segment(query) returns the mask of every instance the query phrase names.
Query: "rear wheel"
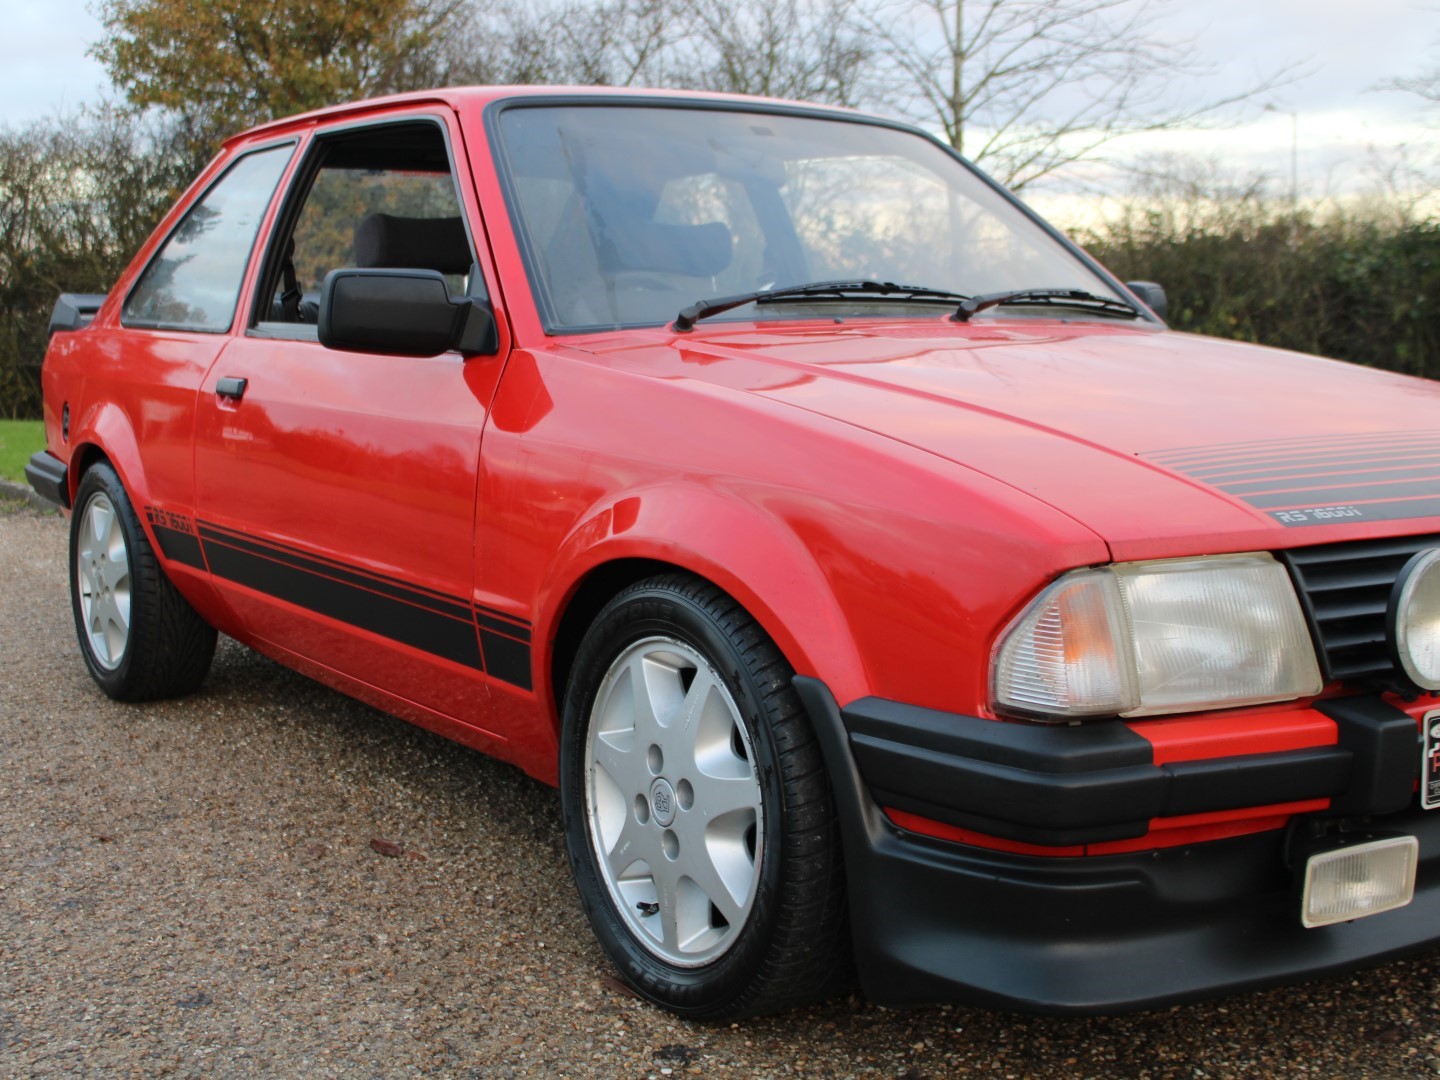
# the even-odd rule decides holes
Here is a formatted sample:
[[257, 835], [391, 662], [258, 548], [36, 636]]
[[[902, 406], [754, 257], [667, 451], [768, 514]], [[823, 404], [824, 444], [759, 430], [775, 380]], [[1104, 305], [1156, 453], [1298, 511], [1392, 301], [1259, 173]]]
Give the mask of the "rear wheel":
[[776, 647], [743, 608], [710, 584], [679, 574], [652, 579], [625, 590], [601, 612], [579, 649], [566, 700], [561, 785], [567, 844], [583, 905], [603, 946], [631, 984], [650, 999], [688, 1017], [725, 1019], [791, 1007], [835, 989], [848, 966], [838, 826], [818, 747], [790, 682], [792, 671]]
[[116, 699], [134, 701], [173, 696], [196, 690], [208, 672], [218, 637], [164, 575], [121, 482], [111, 466], [102, 462], [88, 469], [79, 483], [71, 524], [70, 551], [72, 607], [82, 655], [90, 674], [105, 693]]

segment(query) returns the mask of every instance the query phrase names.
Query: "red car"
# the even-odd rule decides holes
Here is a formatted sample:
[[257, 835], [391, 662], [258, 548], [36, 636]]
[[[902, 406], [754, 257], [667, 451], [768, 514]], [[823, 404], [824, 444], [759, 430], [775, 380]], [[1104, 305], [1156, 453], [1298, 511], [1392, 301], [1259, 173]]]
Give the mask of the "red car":
[[71, 592], [83, 661], [106, 694], [130, 701], [189, 692], [205, 678], [218, 630], [328, 685], [557, 783], [580, 900], [606, 950], [636, 990], [683, 1015], [712, 1019], [779, 1009], [829, 993], [851, 975], [880, 1003], [954, 1000], [1044, 1011], [1117, 1011], [1277, 983], [1375, 961], [1440, 941], [1440, 630], [1440, 390], [1431, 382], [1167, 330], [1158, 286], [1122, 284], [1003, 190], [923, 132], [845, 111], [728, 96], [503, 88], [439, 91], [347, 105], [270, 124], [229, 140], [106, 297], [62, 297], [44, 370], [47, 449], [29, 464], [32, 486], [71, 511]]

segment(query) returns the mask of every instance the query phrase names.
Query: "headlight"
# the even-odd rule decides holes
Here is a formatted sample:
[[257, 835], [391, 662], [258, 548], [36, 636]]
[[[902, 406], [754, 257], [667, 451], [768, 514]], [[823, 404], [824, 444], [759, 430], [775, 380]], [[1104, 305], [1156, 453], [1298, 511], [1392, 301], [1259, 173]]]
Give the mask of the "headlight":
[[993, 666], [993, 695], [997, 710], [1060, 719], [1105, 715], [1139, 716], [1226, 707], [1297, 698], [1318, 693], [1323, 684], [1310, 635], [1288, 574], [1269, 554], [1260, 553], [1120, 564], [1065, 574], [1036, 598], [1000, 639]]
[[1392, 651], [1405, 673], [1416, 686], [1429, 691], [1440, 689], [1440, 548], [1422, 550], [1409, 560], [1398, 577], [1392, 592], [1387, 617]]

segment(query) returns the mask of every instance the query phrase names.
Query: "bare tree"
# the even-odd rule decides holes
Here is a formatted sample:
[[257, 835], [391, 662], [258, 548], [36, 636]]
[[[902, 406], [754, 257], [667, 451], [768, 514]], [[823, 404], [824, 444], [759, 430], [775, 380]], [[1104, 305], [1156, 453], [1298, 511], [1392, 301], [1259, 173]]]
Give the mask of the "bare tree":
[[1269, 90], [1294, 75], [1293, 68], [1259, 79], [1237, 92], [1196, 100], [1194, 82], [1209, 73], [1181, 44], [1163, 37], [1161, 19], [1166, 0], [891, 0], [869, 18], [893, 77], [888, 103], [918, 123], [939, 128], [952, 145], [1017, 189], [1081, 160], [1092, 158], [1107, 144], [1124, 135], [1189, 126]]
[[[1433, 54], [1440, 50], [1440, 41], [1432, 41], [1430, 48], [1432, 55], [1431, 64], [1425, 69], [1416, 73], [1384, 80], [1370, 89], [1377, 90], [1389, 90], [1405, 92], [1419, 97], [1432, 107], [1440, 105], [1440, 61], [1433, 60]], [[1432, 7], [1426, 9], [1430, 16], [1440, 15], [1440, 8]]]
[[550, 3], [474, 3], [464, 26], [450, 36], [450, 81], [668, 87], [741, 93], [854, 105], [865, 99], [864, 78], [875, 55], [858, 5], [871, 0], [554, 0]]
[[875, 57], [875, 47], [866, 29], [861, 0], [678, 0], [687, 32], [680, 41], [688, 56], [686, 83], [702, 89], [856, 106], [873, 94], [867, 82]]
[[536, 2], [505, 0], [499, 3], [473, 0], [448, 34], [447, 75], [450, 83], [584, 85], [665, 85], [673, 81], [666, 74], [667, 50], [675, 34], [674, 0], [555, 0]]

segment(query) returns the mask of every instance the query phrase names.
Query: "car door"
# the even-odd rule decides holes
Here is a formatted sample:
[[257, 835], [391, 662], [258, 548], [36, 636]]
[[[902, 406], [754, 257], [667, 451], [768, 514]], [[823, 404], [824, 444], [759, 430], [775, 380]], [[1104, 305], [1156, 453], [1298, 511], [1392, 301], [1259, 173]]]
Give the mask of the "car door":
[[453, 294], [486, 295], [475, 256], [478, 225], [462, 194], [469, 178], [458, 173], [450, 116], [414, 113], [316, 132], [276, 223], [253, 292], [251, 326], [225, 350], [202, 386], [195, 446], [197, 521], [212, 581], [256, 645], [351, 692], [434, 728], [456, 719], [473, 729], [471, 743], [503, 738], [487, 720], [486, 697], [491, 677], [528, 686], [529, 672], [508, 661], [528, 628], [500, 613], [479, 612], [473, 603], [474, 565], [473, 527], [481, 435], [504, 358], [500, 355], [465, 358], [453, 352], [430, 358], [337, 351], [320, 345], [316, 329], [319, 284], [331, 269], [353, 266], [427, 268], [445, 273]]
[[290, 137], [249, 148], [230, 158], [171, 225], [125, 293], [117, 325], [94, 326], [83, 339], [83, 349], [98, 361], [86, 364], [85, 399], [77, 403], [77, 425], [96, 424], [100, 440], [123, 476], [166, 561], [167, 574], [194, 600], [201, 601], [205, 567], [195, 540], [192, 441], [198, 387], [230, 339], [247, 266], [278, 186], [294, 155], [296, 139]]

